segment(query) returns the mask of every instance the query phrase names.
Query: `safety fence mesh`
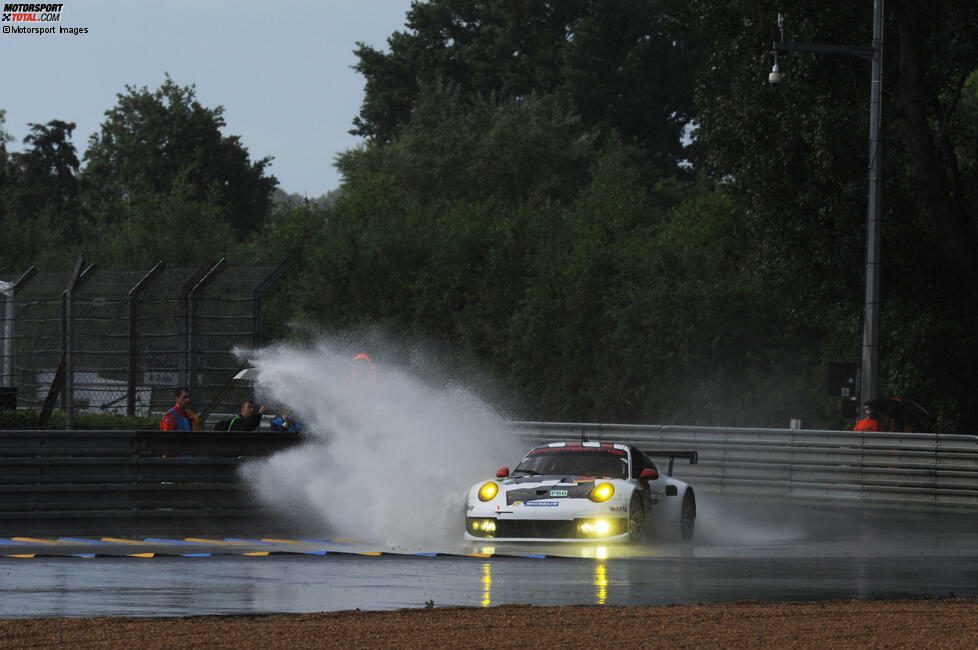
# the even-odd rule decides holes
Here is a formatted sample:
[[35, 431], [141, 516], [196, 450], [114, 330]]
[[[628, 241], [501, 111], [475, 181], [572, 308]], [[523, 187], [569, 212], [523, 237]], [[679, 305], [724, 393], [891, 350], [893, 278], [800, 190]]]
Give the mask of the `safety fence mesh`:
[[231, 380], [244, 365], [234, 350], [247, 350], [261, 344], [262, 320], [262, 295], [288, 266], [237, 266], [220, 262], [195, 268], [167, 267], [163, 262], [148, 270], [100, 271], [91, 266], [78, 274], [28, 271], [17, 278], [0, 275], [0, 403], [0, 407], [39, 410], [56, 399], [56, 408], [65, 409], [70, 398], [73, 412], [95, 412], [145, 416], [159, 416], [174, 403], [174, 389], [180, 385], [191, 390], [193, 411], [217, 414], [237, 412], [240, 402], [250, 397], [248, 385]]

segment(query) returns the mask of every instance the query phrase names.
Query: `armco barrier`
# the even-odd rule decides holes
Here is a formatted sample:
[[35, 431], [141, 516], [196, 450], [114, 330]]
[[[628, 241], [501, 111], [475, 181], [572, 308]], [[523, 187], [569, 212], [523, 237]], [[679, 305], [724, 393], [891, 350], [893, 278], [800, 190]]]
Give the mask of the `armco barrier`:
[[[237, 470], [247, 459], [266, 456], [300, 443], [298, 434], [264, 432], [60, 431], [0, 431], [0, 537], [35, 536], [223, 534], [237, 536], [295, 533], [294, 522], [281, 521], [252, 497]], [[699, 492], [753, 494], [760, 496], [978, 508], [978, 437], [916, 433], [881, 433], [780, 429], [715, 428], [574, 423], [516, 422], [510, 424], [527, 443], [586, 438], [631, 443], [643, 449], [696, 450], [700, 461], [694, 466], [676, 460], [675, 475], [691, 482]]]
[[0, 536], [32, 536], [232, 534], [284, 532], [289, 525], [261, 506], [238, 477], [238, 469], [246, 459], [265, 456], [298, 443], [297, 434], [260, 432], [68, 431], [4, 431], [0, 431]]
[[517, 422], [511, 424], [527, 442], [588, 439], [625, 442], [647, 449], [697, 450], [699, 459], [698, 465], [677, 464], [675, 474], [702, 491], [882, 503], [978, 508], [978, 437], [971, 435], [952, 435], [917, 433], [855, 432], [823, 430], [722, 428], [571, 423]]

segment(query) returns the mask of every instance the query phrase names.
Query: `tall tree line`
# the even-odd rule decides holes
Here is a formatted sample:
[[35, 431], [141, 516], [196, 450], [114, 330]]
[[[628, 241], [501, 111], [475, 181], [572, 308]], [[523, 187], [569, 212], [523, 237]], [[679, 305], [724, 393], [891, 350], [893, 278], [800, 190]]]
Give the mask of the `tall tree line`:
[[[277, 180], [266, 171], [270, 158], [253, 161], [237, 136], [224, 136], [223, 107], [207, 108], [198, 103], [194, 86], [180, 86], [168, 76], [156, 91], [129, 85], [107, 112], [99, 130], [93, 134], [81, 159], [71, 137], [76, 125], [60, 120], [29, 124], [23, 152], [3, 153], [0, 180], [0, 218], [8, 235], [0, 260], [5, 267], [63, 267], [82, 250], [88, 259], [110, 265], [162, 259], [191, 263], [228, 255], [243, 255], [242, 246], [250, 240], [269, 214]], [[0, 139], [4, 144], [12, 140], [0, 119]]]
[[[268, 159], [252, 161], [236, 137], [223, 135], [222, 110], [199, 106], [192, 90], [167, 79], [158, 91], [128, 87], [79, 162], [69, 140], [73, 124], [33, 125], [26, 152], [3, 155], [2, 218], [21, 232], [43, 235], [30, 261], [94, 244], [108, 263], [160, 257], [296, 260], [278, 310], [284, 322], [304, 322], [327, 332], [381, 326], [403, 338], [444, 343], [459, 363], [470, 359], [491, 370], [509, 390], [515, 415], [546, 419], [780, 426], [799, 416], [807, 427], [851, 426], [825, 384], [829, 362], [859, 360], [863, 303], [869, 66], [856, 58], [793, 53], [780, 60], [786, 83], [766, 85], [778, 11], [785, 13], [786, 40], [868, 46], [873, 3], [810, 6], [808, 2], [651, 0], [639, 2], [430, 0], [415, 3], [384, 51], [358, 44], [358, 69], [366, 81], [363, 105], [352, 126], [364, 143], [336, 159], [344, 180], [334, 204], [271, 203], [276, 180], [267, 173]], [[911, 2], [887, 2], [884, 59], [884, 174], [881, 388], [886, 395], [916, 398], [934, 412], [927, 429], [973, 432], [978, 408], [978, 295], [975, 137], [978, 133], [978, 8], [957, 0], [935, 7]]]

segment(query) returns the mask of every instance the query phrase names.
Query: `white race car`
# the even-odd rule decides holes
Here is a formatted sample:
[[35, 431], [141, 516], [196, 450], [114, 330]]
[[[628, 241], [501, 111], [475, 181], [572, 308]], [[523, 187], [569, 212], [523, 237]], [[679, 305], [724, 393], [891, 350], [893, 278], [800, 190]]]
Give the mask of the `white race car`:
[[[495, 479], [477, 483], [468, 490], [465, 509], [465, 539], [475, 541], [490, 539], [497, 541], [573, 541], [590, 540], [640, 542], [649, 530], [658, 537], [672, 534], [684, 540], [692, 539], [696, 512], [696, 502], [692, 486], [672, 477], [673, 458], [688, 458], [692, 465], [698, 462], [697, 452], [643, 451], [631, 445], [591, 441], [547, 443], [530, 450], [511, 473], [508, 468], [499, 469]], [[648, 456], [669, 458], [668, 472], [662, 475]]]

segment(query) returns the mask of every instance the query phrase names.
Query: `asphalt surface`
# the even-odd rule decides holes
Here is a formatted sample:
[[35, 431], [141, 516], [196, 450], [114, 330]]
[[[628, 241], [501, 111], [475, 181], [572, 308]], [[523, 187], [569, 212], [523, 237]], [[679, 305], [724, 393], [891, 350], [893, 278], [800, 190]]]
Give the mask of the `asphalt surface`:
[[439, 548], [410, 549], [345, 539], [232, 539], [2, 538], [0, 546], [0, 618], [47, 616], [168, 616], [327, 611], [456, 605], [481, 606], [508, 604], [558, 605], [577, 604], [641, 605], [742, 600], [767, 601], [925, 597], [978, 595], [978, 518], [973, 511], [894, 508], [701, 497], [694, 543], [652, 542], [640, 546], [559, 544], [469, 544], [449, 539]]

